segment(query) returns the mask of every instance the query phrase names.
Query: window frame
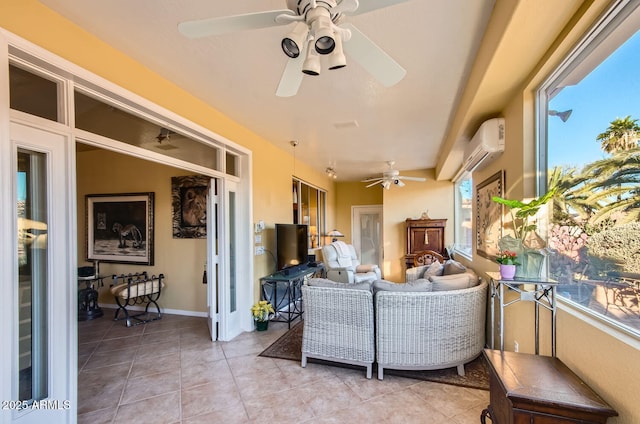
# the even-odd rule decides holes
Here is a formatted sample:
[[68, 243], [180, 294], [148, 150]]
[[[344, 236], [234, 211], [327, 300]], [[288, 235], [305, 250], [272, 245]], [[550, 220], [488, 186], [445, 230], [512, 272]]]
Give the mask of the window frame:
[[[535, 91], [535, 114], [537, 133], [536, 141], [537, 175], [537, 195], [539, 196], [548, 191], [548, 157], [549, 147], [548, 143], [549, 135], [548, 131], [549, 105], [556, 91], [567, 85], [561, 83], [579, 75], [585, 76], [608, 59], [610, 54], [629, 39], [636, 32], [640, 30], [637, 19], [629, 19], [631, 15], [640, 11], [640, 4], [633, 0], [618, 0], [611, 5], [580, 39], [571, 50], [545, 79]], [[640, 338], [640, 331], [632, 328], [604, 314], [584, 306], [563, 296], [558, 296], [557, 301], [560, 308], [595, 327], [639, 348]], [[623, 40], [619, 43], [611, 43], [612, 40]], [[633, 29], [633, 33], [628, 32]]]

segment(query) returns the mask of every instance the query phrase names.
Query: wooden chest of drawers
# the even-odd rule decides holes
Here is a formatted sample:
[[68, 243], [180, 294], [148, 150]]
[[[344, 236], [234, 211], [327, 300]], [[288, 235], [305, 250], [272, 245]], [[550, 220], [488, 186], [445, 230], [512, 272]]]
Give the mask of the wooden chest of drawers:
[[485, 349], [484, 355], [488, 362], [490, 371], [490, 406], [483, 412], [482, 423], [488, 414], [494, 424], [534, 424], [605, 423], [609, 417], [619, 415], [608, 404], [557, 358], [527, 354]]

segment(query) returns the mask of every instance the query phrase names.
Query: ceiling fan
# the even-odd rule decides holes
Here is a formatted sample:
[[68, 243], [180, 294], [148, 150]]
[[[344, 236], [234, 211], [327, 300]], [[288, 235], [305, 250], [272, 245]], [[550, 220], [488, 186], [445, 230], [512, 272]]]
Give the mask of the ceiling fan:
[[402, 180], [411, 181], [416, 181], [423, 182], [427, 180], [422, 177], [414, 177], [404, 176], [400, 175], [399, 171], [392, 169], [396, 161], [388, 161], [387, 164], [389, 169], [383, 172], [381, 176], [377, 177], [373, 177], [367, 178], [360, 182], [370, 183], [365, 187], [368, 188], [377, 185], [381, 185], [385, 189], [389, 190], [392, 185], [396, 185], [402, 188], [405, 184]]
[[346, 67], [346, 53], [386, 87], [396, 84], [405, 76], [406, 72], [397, 62], [354, 26], [343, 22], [344, 15], [357, 15], [404, 2], [409, 0], [364, 0], [361, 5], [359, 0], [286, 0], [287, 9], [269, 11], [183, 22], [178, 25], [178, 30], [186, 37], [197, 38], [217, 35], [245, 30], [292, 24], [291, 30], [281, 41], [282, 50], [289, 58], [276, 92], [278, 97], [290, 97], [297, 93], [304, 75], [319, 75], [321, 71], [320, 56], [326, 56], [327, 67], [331, 70]]

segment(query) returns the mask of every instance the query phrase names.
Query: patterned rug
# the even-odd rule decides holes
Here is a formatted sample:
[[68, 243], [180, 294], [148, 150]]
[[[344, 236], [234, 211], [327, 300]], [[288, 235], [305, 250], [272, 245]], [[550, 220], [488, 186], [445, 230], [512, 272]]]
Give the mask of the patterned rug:
[[[385, 374], [393, 375], [422, 380], [442, 383], [477, 389], [489, 390], [489, 373], [485, 358], [481, 355], [471, 362], [465, 365], [465, 377], [458, 376], [456, 367], [440, 370], [418, 371], [385, 369]], [[303, 322], [300, 321], [259, 355], [260, 356], [291, 360], [301, 362], [301, 350], [303, 327]], [[328, 362], [313, 359], [309, 359], [309, 362], [324, 363]], [[350, 365], [337, 363], [331, 363], [332, 365], [339, 366], [350, 367]], [[374, 375], [377, 368], [374, 363]]]

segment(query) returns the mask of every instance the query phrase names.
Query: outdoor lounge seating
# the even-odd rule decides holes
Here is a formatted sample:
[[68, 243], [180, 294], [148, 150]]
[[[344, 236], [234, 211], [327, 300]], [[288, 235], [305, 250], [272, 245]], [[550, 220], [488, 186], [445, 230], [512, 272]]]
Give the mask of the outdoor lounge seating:
[[305, 306], [305, 314], [302, 347], [302, 367], [306, 367], [307, 358], [313, 358], [362, 366], [366, 367], [366, 377], [371, 379], [373, 362], [375, 358], [374, 331], [373, 297], [370, 283], [352, 284], [337, 283], [324, 279], [311, 279], [308, 283], [302, 286], [302, 295]]

